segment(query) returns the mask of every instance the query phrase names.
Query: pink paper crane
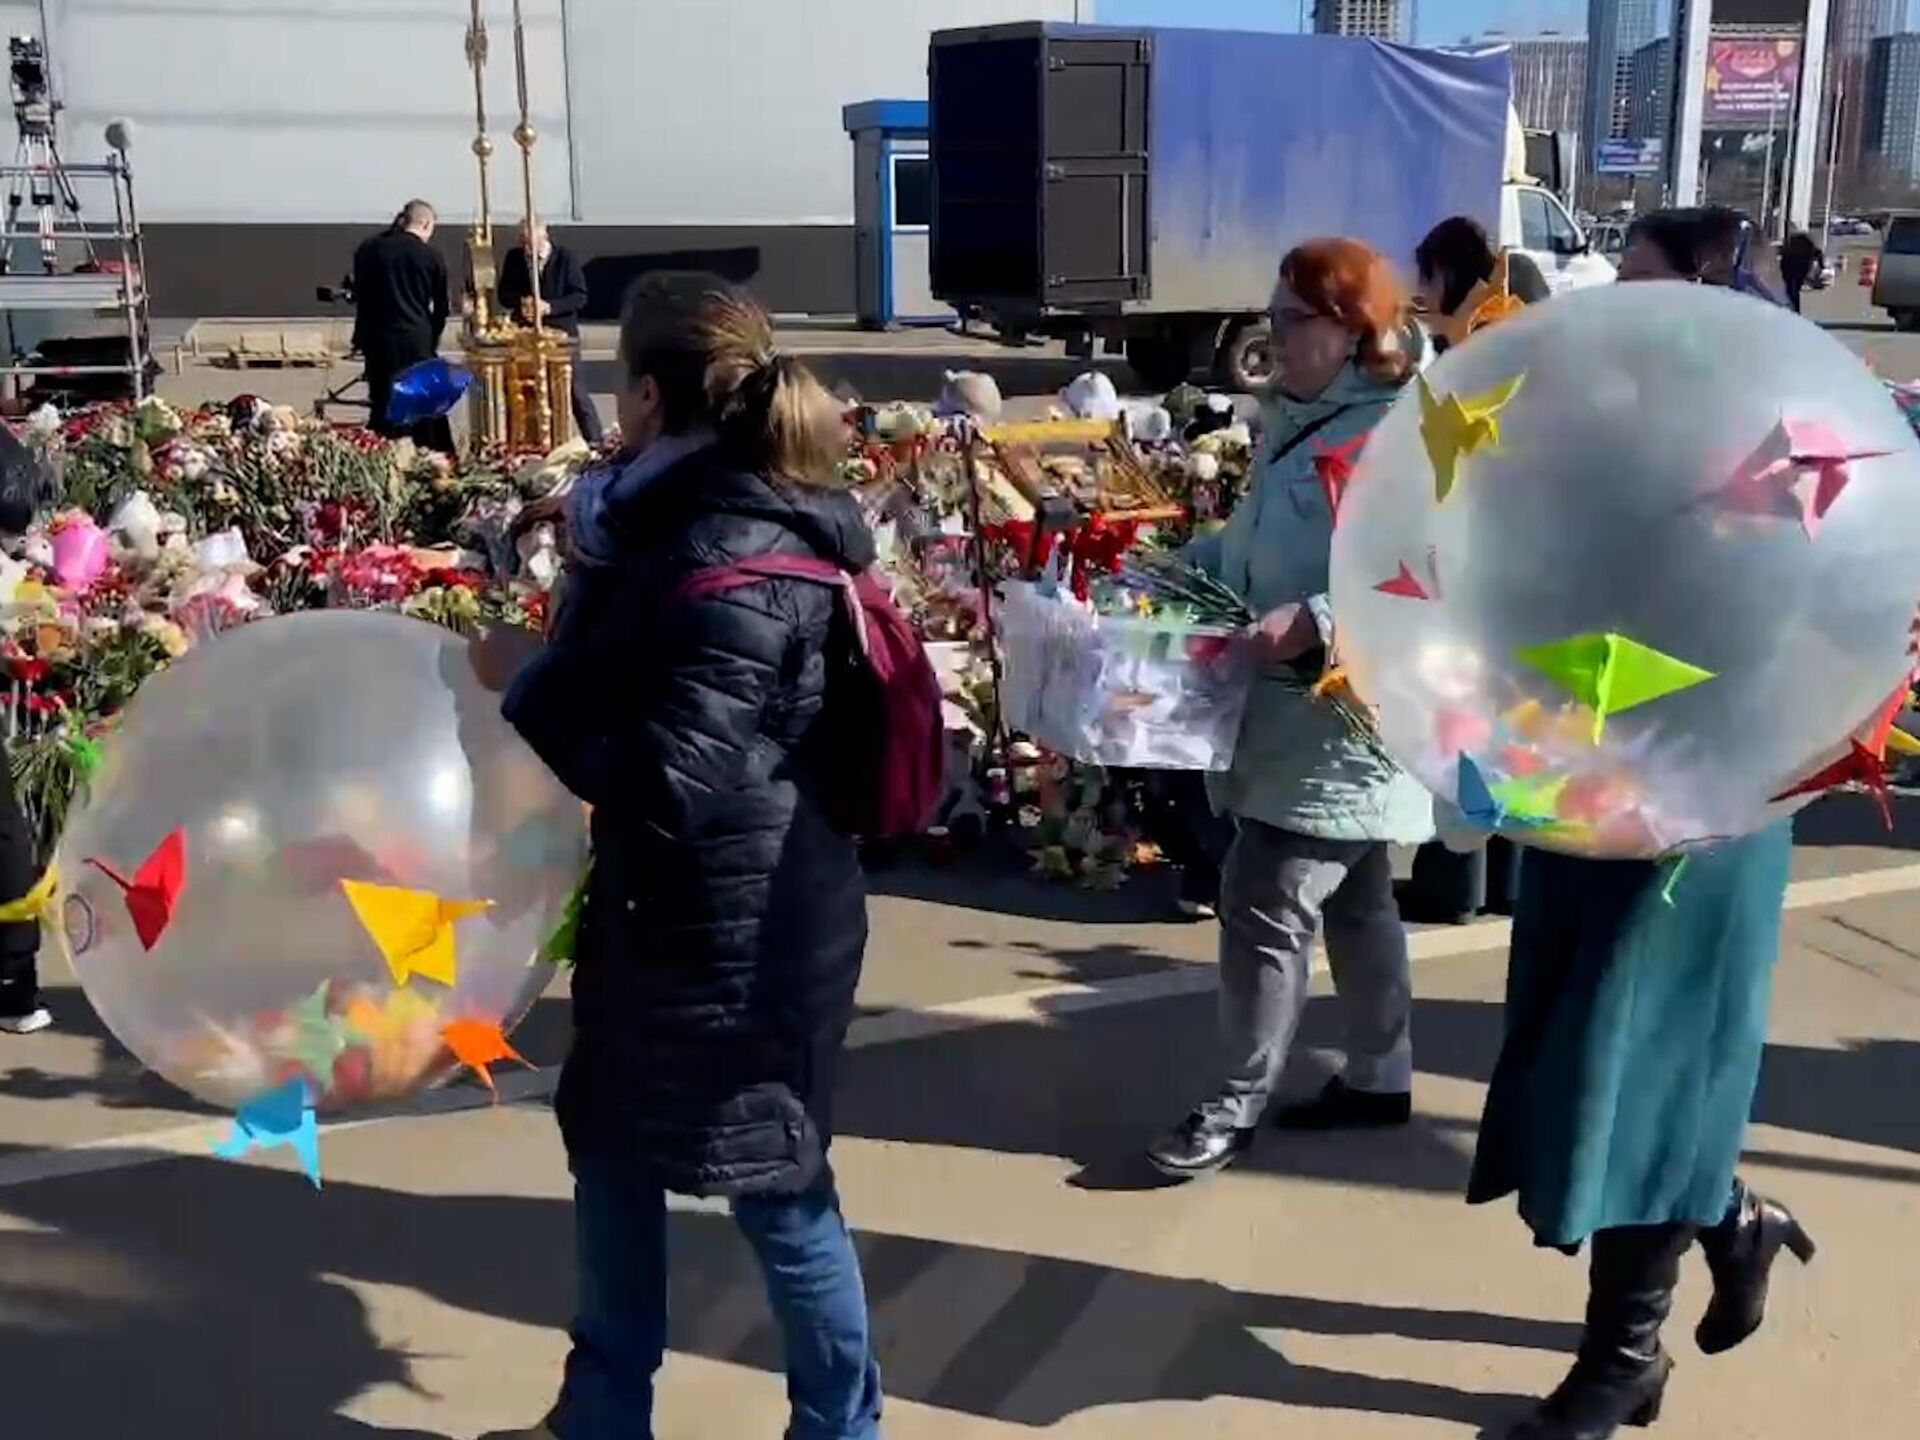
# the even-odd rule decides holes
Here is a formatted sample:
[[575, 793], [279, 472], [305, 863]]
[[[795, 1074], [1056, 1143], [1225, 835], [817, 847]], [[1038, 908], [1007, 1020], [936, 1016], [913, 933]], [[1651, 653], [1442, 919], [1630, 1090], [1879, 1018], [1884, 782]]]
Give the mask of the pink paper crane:
[[1838, 432], [1823, 422], [1782, 419], [1716, 496], [1722, 508], [1736, 513], [1797, 519], [1810, 540], [1852, 479], [1851, 463], [1891, 455], [1889, 450], [1854, 450]]

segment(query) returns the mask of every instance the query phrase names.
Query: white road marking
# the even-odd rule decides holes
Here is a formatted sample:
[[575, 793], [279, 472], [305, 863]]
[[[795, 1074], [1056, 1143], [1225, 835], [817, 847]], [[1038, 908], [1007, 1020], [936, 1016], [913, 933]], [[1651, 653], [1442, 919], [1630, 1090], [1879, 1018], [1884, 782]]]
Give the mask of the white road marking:
[[[1209, 963], [1184, 963], [1169, 969], [1097, 983], [1057, 982], [915, 1010], [894, 1011], [857, 1020], [849, 1030], [849, 1049], [908, 1043], [977, 1028], [1010, 1024], [1046, 1024], [1064, 1015], [1156, 1002], [1209, 992], [1215, 984], [1215, 967]], [[0, 1157], [0, 1189], [75, 1176], [120, 1170], [182, 1156], [203, 1156], [228, 1133], [230, 1120], [222, 1118]], [[1920, 890], [1920, 863], [1796, 881], [1789, 885], [1784, 907], [1789, 911], [1815, 909], [1861, 899]], [[1409, 950], [1416, 962], [1498, 950], [1509, 942], [1510, 923], [1491, 920], [1457, 928], [1425, 930], [1409, 934]], [[493, 1099], [483, 1088], [463, 1084], [429, 1093], [401, 1110], [323, 1124], [325, 1133], [340, 1133], [417, 1117], [455, 1113], [486, 1107]], [[541, 1070], [504, 1073], [498, 1077], [501, 1104], [547, 1100], [559, 1078], [557, 1066]]]

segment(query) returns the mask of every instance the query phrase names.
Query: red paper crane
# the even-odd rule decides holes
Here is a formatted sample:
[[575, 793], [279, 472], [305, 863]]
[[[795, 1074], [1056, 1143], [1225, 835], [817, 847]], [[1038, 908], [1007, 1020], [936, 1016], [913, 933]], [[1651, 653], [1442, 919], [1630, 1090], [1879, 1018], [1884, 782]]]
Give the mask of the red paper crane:
[[1377, 584], [1374, 588], [1377, 592], [1395, 597], [1426, 601], [1432, 597], [1406, 563], [1402, 561], [1394, 578]]
[[1368, 439], [1368, 433], [1364, 432], [1335, 447], [1318, 446], [1313, 457], [1313, 466], [1325, 492], [1329, 508], [1337, 527], [1346, 490], [1352, 480], [1360, 454]]
[[126, 905], [136, 932], [145, 950], [151, 951], [169, 926], [186, 884], [187, 852], [184, 830], [174, 829], [140, 866], [130, 881], [104, 861], [91, 857], [85, 862], [97, 869], [124, 892]]
[[1848, 754], [1771, 799], [1775, 802], [1806, 795], [1817, 795], [1848, 784], [1861, 783], [1871, 791], [1890, 831], [1894, 828], [1888, 796], [1886, 769], [1883, 759], [1867, 746], [1856, 739], [1851, 741]]

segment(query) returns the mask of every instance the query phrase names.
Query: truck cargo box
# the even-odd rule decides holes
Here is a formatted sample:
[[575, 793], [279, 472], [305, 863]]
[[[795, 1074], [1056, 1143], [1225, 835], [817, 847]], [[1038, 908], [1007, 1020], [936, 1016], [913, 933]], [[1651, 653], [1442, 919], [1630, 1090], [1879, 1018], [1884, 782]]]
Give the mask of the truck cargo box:
[[1341, 233], [1366, 240], [1404, 266], [1428, 227], [1451, 214], [1470, 214], [1498, 232], [1510, 90], [1509, 53], [1453, 54], [1350, 38], [1037, 24], [936, 32], [930, 50], [933, 290], [949, 304], [1011, 324], [1061, 313], [1232, 312], [1264, 309], [1280, 256], [1304, 238]]

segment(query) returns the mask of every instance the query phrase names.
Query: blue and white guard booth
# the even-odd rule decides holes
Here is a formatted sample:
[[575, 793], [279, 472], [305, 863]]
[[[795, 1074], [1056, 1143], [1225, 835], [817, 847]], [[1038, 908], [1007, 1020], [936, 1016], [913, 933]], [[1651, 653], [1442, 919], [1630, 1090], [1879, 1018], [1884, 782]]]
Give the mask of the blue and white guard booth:
[[857, 315], [866, 328], [951, 324], [957, 318], [952, 310], [936, 301], [931, 289], [931, 239], [932, 193], [929, 106], [925, 101], [877, 99], [849, 105], [843, 108], [843, 126], [853, 141]]

